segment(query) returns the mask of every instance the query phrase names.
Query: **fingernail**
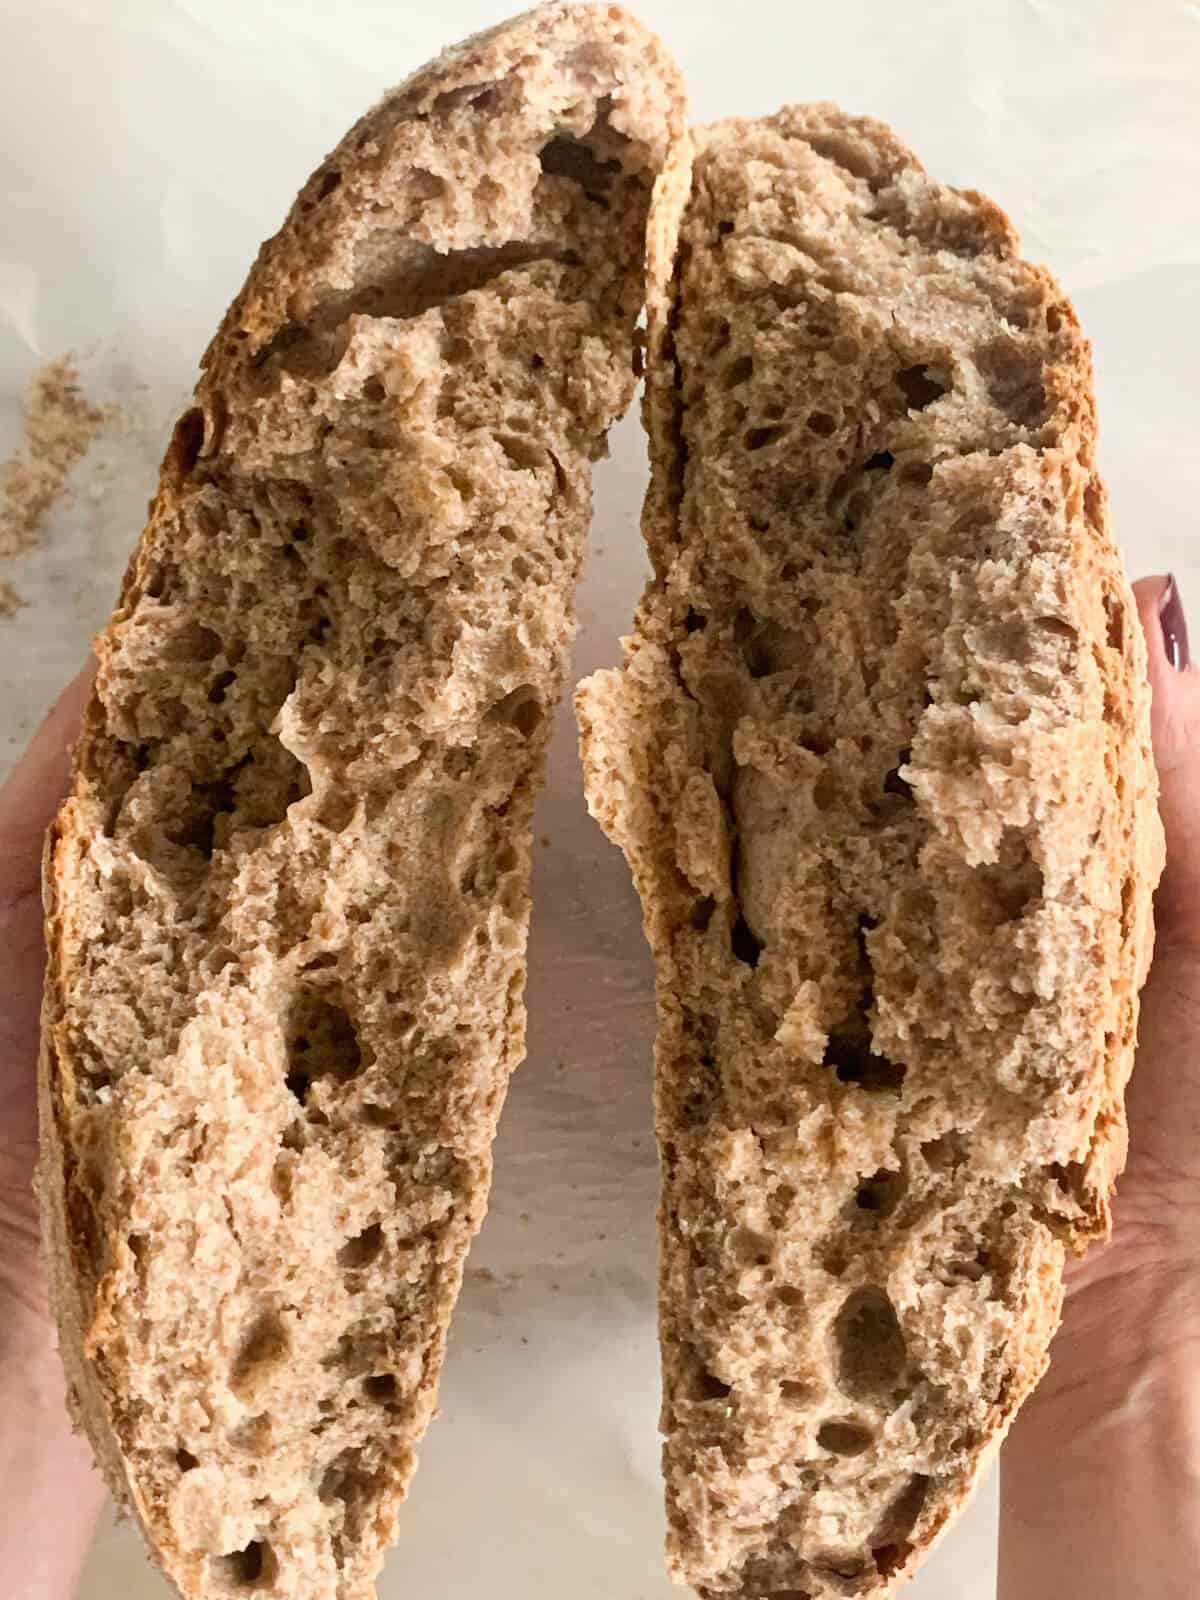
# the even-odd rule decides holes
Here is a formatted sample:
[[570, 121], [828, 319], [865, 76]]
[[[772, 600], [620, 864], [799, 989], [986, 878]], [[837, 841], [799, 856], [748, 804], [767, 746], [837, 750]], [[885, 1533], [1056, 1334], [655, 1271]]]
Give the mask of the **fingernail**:
[[1173, 667], [1181, 671], [1186, 670], [1190, 664], [1187, 624], [1177, 584], [1173, 574], [1169, 574], [1167, 584], [1159, 604], [1159, 614], [1167, 657]]

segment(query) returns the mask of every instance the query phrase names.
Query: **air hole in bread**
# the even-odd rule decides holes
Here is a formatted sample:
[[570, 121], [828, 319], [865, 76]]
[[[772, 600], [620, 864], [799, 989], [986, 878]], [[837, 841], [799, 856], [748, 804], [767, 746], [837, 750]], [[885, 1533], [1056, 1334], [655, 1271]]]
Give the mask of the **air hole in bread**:
[[223, 1592], [230, 1594], [267, 1589], [279, 1576], [279, 1564], [269, 1544], [256, 1539], [238, 1552], [209, 1559], [210, 1574], [222, 1587]]
[[875, 193], [886, 185], [892, 174], [883, 150], [870, 142], [868, 138], [857, 138], [850, 134], [823, 129], [806, 128], [802, 136], [815, 153], [853, 177], [866, 182], [871, 192]]
[[882, 1217], [890, 1216], [895, 1210], [906, 1190], [906, 1180], [900, 1171], [881, 1169], [861, 1183], [855, 1194], [855, 1205], [858, 1210], [874, 1213]]
[[1049, 407], [1043, 383], [1043, 361], [1036, 348], [1031, 348], [1010, 335], [1000, 335], [977, 351], [975, 359], [992, 404], [1018, 426], [1032, 428], [1040, 426], [1046, 419]]
[[862, 491], [857, 491], [849, 497], [846, 503], [843, 520], [843, 531], [847, 533], [853, 533], [857, 531], [861, 524], [869, 504], [869, 496]]
[[383, 1473], [368, 1468], [362, 1447], [353, 1446], [345, 1449], [333, 1460], [322, 1475], [318, 1492], [320, 1500], [332, 1507], [341, 1502], [340, 1516], [330, 1518], [334, 1526], [331, 1540], [336, 1561], [341, 1565], [349, 1552], [353, 1551], [381, 1491]]
[[806, 424], [809, 431], [821, 437], [829, 437], [835, 433], [838, 425], [836, 420], [830, 413], [823, 411], [814, 411], [808, 416]]
[[77, 1249], [93, 1272], [98, 1276], [105, 1258], [102, 1232], [96, 1210], [91, 1199], [77, 1183], [69, 1185], [67, 1193], [67, 1211], [71, 1236]]
[[363, 1380], [363, 1391], [366, 1397], [375, 1404], [386, 1406], [394, 1404], [398, 1395], [398, 1386], [395, 1374], [375, 1374]]
[[232, 671], [223, 671], [217, 675], [209, 689], [207, 697], [209, 703], [215, 705], [223, 705], [228, 690], [236, 680], [236, 673]]
[[444, 116], [461, 107], [467, 107], [479, 117], [487, 116], [496, 108], [499, 97], [497, 89], [493, 86], [477, 83], [460, 86], [437, 95], [432, 102], [430, 114], [434, 116]]
[[336, 1499], [344, 1499], [366, 1476], [361, 1471], [361, 1449], [350, 1447], [341, 1452], [327, 1466], [322, 1476], [318, 1490], [319, 1499], [327, 1503]]
[[774, 1246], [770, 1238], [752, 1228], [738, 1226], [730, 1236], [730, 1248], [733, 1259], [741, 1265], [750, 1266], [767, 1266], [771, 1260]]
[[744, 609], [737, 614], [734, 625], [734, 641], [741, 649], [743, 658], [750, 676], [755, 679], [769, 675], [772, 669], [770, 642], [771, 629], [769, 624], [762, 622], [750, 609]]
[[838, 1385], [851, 1399], [889, 1401], [903, 1378], [908, 1363], [904, 1336], [892, 1302], [882, 1287], [866, 1286], [855, 1290], [843, 1304], [834, 1324]]
[[884, 450], [873, 454], [864, 463], [864, 471], [878, 471], [887, 472], [891, 470], [895, 459], [890, 451]]
[[937, 1172], [951, 1172], [961, 1166], [966, 1159], [967, 1152], [964, 1136], [956, 1130], [951, 1130], [937, 1138], [924, 1142], [921, 1146], [921, 1155], [931, 1170]]
[[539, 726], [545, 713], [535, 690], [529, 685], [522, 685], [515, 689], [490, 708], [484, 720], [489, 724], [513, 727], [523, 738], [530, 739]]
[[340, 1334], [335, 1347], [321, 1358], [321, 1366], [327, 1370], [339, 1369], [344, 1375], [364, 1377], [378, 1371], [388, 1363], [388, 1337], [369, 1323], [359, 1321]]
[[364, 1102], [359, 1113], [360, 1122], [368, 1126], [386, 1128], [394, 1127], [397, 1120], [397, 1113], [391, 1108], [385, 1105], [371, 1102]]
[[[273, 1164], [271, 1179], [271, 1187], [282, 1208], [288, 1206], [293, 1196], [295, 1169], [295, 1152], [287, 1142], [289, 1130], [284, 1134], [281, 1142], [284, 1148]], [[293, 1127], [303, 1127], [299, 1121]]]
[[222, 650], [222, 640], [214, 630], [194, 621], [189, 621], [163, 642], [163, 655], [173, 661], [202, 663], [212, 661]]
[[1106, 622], [1106, 634], [1108, 646], [1118, 652], [1123, 652], [1125, 640], [1125, 618], [1124, 609], [1118, 597], [1110, 592], [1105, 592], [1104, 603]]
[[324, 991], [303, 990], [293, 1001], [285, 1022], [288, 1060], [287, 1087], [304, 1104], [311, 1084], [317, 1079], [330, 1078], [343, 1082], [355, 1077], [365, 1062], [354, 1023], [347, 1011], [334, 996]]
[[873, 1052], [867, 1040], [853, 1035], [834, 1033], [829, 1036], [823, 1064], [833, 1067], [840, 1082], [854, 1085], [868, 1092], [900, 1092], [906, 1073], [905, 1066]]
[[829, 1453], [841, 1456], [856, 1456], [862, 1454], [870, 1447], [874, 1436], [870, 1428], [855, 1422], [831, 1420], [821, 1424], [817, 1434], [817, 1444]]
[[975, 1283], [980, 1281], [989, 1270], [990, 1256], [986, 1250], [974, 1247], [970, 1240], [963, 1240], [963, 1254], [949, 1254], [935, 1267], [934, 1274], [938, 1281], [948, 1287], [961, 1283]]
[[752, 356], [744, 355], [730, 363], [725, 372], [724, 383], [726, 389], [732, 389], [740, 386], [752, 377], [754, 369], [754, 361]]
[[805, 1303], [805, 1298], [802, 1290], [792, 1285], [781, 1285], [774, 1292], [774, 1299], [780, 1304], [789, 1308], [801, 1308]]
[[170, 460], [181, 477], [190, 473], [197, 463], [203, 446], [205, 433], [205, 416], [200, 408], [192, 408], [181, 417], [175, 428], [170, 451]]
[[338, 1264], [345, 1268], [360, 1268], [367, 1265], [376, 1259], [383, 1248], [385, 1240], [381, 1225], [377, 1223], [371, 1225], [356, 1236], [352, 1237], [339, 1249], [337, 1257]]
[[913, 795], [912, 786], [901, 775], [900, 769], [910, 762], [912, 753], [910, 749], [904, 749], [899, 755], [896, 767], [890, 770], [885, 777], [883, 787], [885, 793], [912, 800]]
[[917, 364], [898, 371], [895, 380], [909, 411], [923, 411], [948, 392], [948, 385], [935, 376], [925, 364]]
[[899, 476], [901, 482], [916, 487], [923, 487], [929, 484], [932, 479], [934, 471], [932, 464], [925, 462], [910, 462], [902, 467]]
[[734, 957], [740, 962], [752, 968], [757, 967], [764, 945], [754, 934], [743, 916], [739, 916], [733, 926], [731, 933], [731, 947]]
[[255, 1389], [259, 1383], [269, 1376], [287, 1359], [290, 1348], [288, 1333], [277, 1313], [265, 1310], [255, 1318], [244, 1334], [231, 1371], [230, 1386], [234, 1393], [243, 1396]]
[[373, 404], [377, 404], [385, 400], [387, 392], [384, 382], [377, 375], [367, 379], [363, 385], [361, 393], [364, 400]]
[[178, 565], [169, 561], [162, 561], [153, 566], [149, 572], [142, 591], [146, 597], [168, 603], [178, 591], [180, 572]]
[[316, 197], [318, 201], [325, 199], [339, 188], [342, 182], [342, 172], [335, 168], [330, 168], [323, 173], [318, 183]]
[[880, 1545], [872, 1548], [872, 1554], [878, 1573], [882, 1576], [890, 1576], [899, 1570], [912, 1553], [912, 1546], [906, 1542]]
[[839, 1236], [825, 1240], [818, 1244], [814, 1251], [815, 1257], [824, 1272], [831, 1277], [842, 1278], [849, 1264], [849, 1257], [844, 1237]]
[[590, 201], [606, 204], [605, 198], [621, 168], [621, 161], [614, 159], [602, 160], [587, 142], [559, 135], [542, 148], [539, 158], [542, 171], [548, 176], [566, 178], [580, 186]]
[[866, 1570], [866, 1563], [862, 1560], [844, 1552], [828, 1552], [812, 1561], [815, 1569], [834, 1578], [849, 1581], [862, 1577]]
[[264, 735], [245, 758], [216, 781], [194, 785], [190, 796], [167, 837], [178, 844], [198, 850], [208, 860], [217, 848], [228, 848], [233, 827], [269, 828], [283, 821], [290, 807], [312, 792], [307, 768], [272, 735]]
[[792, 1185], [780, 1184], [772, 1192], [769, 1203], [769, 1216], [772, 1226], [781, 1229], [787, 1226], [792, 1206], [796, 1198], [796, 1190]]
[[978, 915], [995, 927], [1018, 920], [1040, 904], [1044, 893], [1044, 875], [1041, 866], [1030, 854], [1027, 841], [1019, 830], [1007, 828], [1002, 836], [998, 849], [998, 859], [995, 863], [973, 869], [972, 877]]
[[175, 1457], [177, 1465], [181, 1473], [186, 1473], [195, 1469], [199, 1464], [198, 1458], [185, 1448], [181, 1447], [177, 1449]]
[[1066, 619], [1054, 616], [1044, 616], [1036, 619], [1034, 626], [1043, 632], [1070, 641], [1075, 641], [1078, 636], [1077, 629]]
[[547, 453], [544, 447], [534, 440], [525, 438], [518, 434], [510, 433], [496, 433], [495, 439], [511, 466], [520, 471], [537, 472], [547, 464]]
[[929, 1478], [923, 1474], [915, 1474], [890, 1503], [871, 1535], [870, 1542], [877, 1568], [882, 1573], [891, 1573], [901, 1565], [911, 1551], [908, 1540], [922, 1511], [928, 1494]]
[[787, 1404], [798, 1408], [804, 1406], [811, 1400], [813, 1391], [811, 1385], [801, 1380], [785, 1379], [779, 1383], [779, 1393], [781, 1400]]
[[724, 1400], [731, 1394], [732, 1388], [709, 1371], [701, 1370], [696, 1375], [693, 1387], [693, 1397], [700, 1401]]
[[701, 932], [706, 931], [710, 924], [716, 907], [716, 902], [713, 897], [709, 896], [697, 900], [690, 914], [689, 921], [691, 927]]
[[786, 430], [778, 425], [777, 426], [759, 427], [748, 430], [744, 439], [745, 446], [748, 451], [753, 452], [760, 450], [781, 438]]
[[211, 859], [216, 849], [228, 842], [228, 819], [235, 806], [233, 773], [211, 782], [194, 784], [169, 828], [164, 830], [166, 839], [182, 848], [195, 851], [207, 861]]

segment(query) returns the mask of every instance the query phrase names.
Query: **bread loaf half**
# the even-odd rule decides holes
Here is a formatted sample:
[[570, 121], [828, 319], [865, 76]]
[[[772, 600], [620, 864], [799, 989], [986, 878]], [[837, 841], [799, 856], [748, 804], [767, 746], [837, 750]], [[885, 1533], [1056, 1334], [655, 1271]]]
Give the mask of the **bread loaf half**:
[[71, 793], [50, 837], [41, 1194], [72, 1406], [119, 1500], [134, 1513], [167, 1573], [186, 1597], [354, 1600], [369, 1595], [430, 1414], [464, 1254], [485, 1210], [493, 1132], [510, 1070], [521, 1055], [531, 807], [573, 620], [573, 593], [590, 506], [589, 467], [631, 396], [650, 189], [683, 118], [680, 78], [658, 42], [617, 7], [551, 5], [450, 51], [381, 102], [321, 165], [256, 263], [207, 354], [193, 407], [178, 425], [147, 526], [106, 632]]
[[647, 415], [654, 469], [644, 526], [655, 569], [620, 671], [597, 674], [578, 697], [591, 808], [632, 861], [658, 969], [657, 1117], [663, 1164], [661, 1316], [670, 1564], [705, 1595], [775, 1600], [883, 1594], [908, 1573], [970, 1489], [988, 1453], [1043, 1370], [1059, 1313], [1064, 1252], [1103, 1234], [1125, 1140], [1123, 1109], [1160, 860], [1142, 639], [1096, 474], [1090, 360], [1072, 309], [1049, 274], [1020, 260], [1013, 228], [987, 199], [938, 185], [884, 127], [817, 105], [699, 133], [691, 176], [681, 159], [655, 210]]

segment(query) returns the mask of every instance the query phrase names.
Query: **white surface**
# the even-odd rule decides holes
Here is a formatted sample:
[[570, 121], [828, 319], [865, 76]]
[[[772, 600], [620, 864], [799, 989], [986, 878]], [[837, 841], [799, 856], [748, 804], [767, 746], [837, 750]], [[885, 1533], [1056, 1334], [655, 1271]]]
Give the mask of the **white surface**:
[[[135, 404], [136, 415], [80, 469], [76, 501], [55, 519], [46, 548], [6, 575], [35, 603], [0, 628], [0, 769], [5, 768], [105, 617], [149, 494], [168, 415], [186, 392], [199, 354], [254, 254], [318, 159], [378, 92], [454, 38], [504, 14], [485, 0], [443, 0], [431, 7], [367, 0], [0, 0], [0, 451], [15, 437], [16, 399], [32, 365], [69, 347], [93, 346], [88, 373]], [[529, 1059], [515, 1081], [499, 1144], [493, 1206], [460, 1304], [436, 1423], [380, 1590], [383, 1600], [665, 1600], [657, 1471], [653, 1216], [655, 1177], [649, 1118], [650, 971], [624, 866], [584, 815], [572, 730], [562, 715], [541, 814], [531, 958]], [[768, 112], [787, 99], [827, 97], [890, 120], [939, 176], [994, 193], [1022, 228], [1029, 253], [1059, 271], [1097, 348], [1105, 468], [1133, 570], [1176, 569], [1185, 596], [1200, 606], [1193, 506], [1200, 502], [1200, 456], [1193, 441], [1192, 386], [1200, 345], [1195, 289], [1200, 247], [1200, 6], [1192, 0], [950, 0], [704, 3], [646, 0], [637, 9], [670, 40], [688, 74], [697, 117]], [[645, 475], [640, 433], [627, 421], [598, 477], [598, 506], [575, 672], [612, 659], [642, 579], [636, 516]], [[915, 1600], [985, 1600], [994, 1590], [994, 1494], [987, 1489], [907, 1592]], [[80, 1600], [153, 1600], [166, 1594], [126, 1530], [104, 1527], [91, 1557]]]

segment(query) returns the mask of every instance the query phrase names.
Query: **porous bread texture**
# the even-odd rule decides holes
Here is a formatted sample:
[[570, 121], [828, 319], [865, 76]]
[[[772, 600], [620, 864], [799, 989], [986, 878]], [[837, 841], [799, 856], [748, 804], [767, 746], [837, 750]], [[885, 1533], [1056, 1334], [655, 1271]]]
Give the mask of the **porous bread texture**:
[[48, 841], [42, 1196], [54, 1295], [74, 1414], [91, 1438], [110, 1484], [185, 1597], [351, 1600], [369, 1595], [429, 1417], [465, 1250], [485, 1211], [492, 1138], [509, 1071], [522, 1054], [531, 807], [573, 621], [573, 594], [590, 507], [590, 465], [631, 396], [650, 187], [684, 121], [680, 77], [658, 42], [619, 8], [551, 5], [453, 50], [384, 99], [322, 164], [260, 257], [207, 354], [193, 409], [180, 422], [114, 617], [98, 643], [99, 671], [68, 799]]
[[663, 1164], [661, 1302], [669, 1565], [705, 1596], [773, 1600], [885, 1594], [910, 1572], [958, 1505], [1044, 1365], [1060, 1309], [1063, 1253], [1107, 1232], [1109, 1193], [1124, 1156], [1124, 1102], [1161, 857], [1141, 634], [1095, 470], [1090, 358], [1072, 309], [1048, 273], [1020, 261], [1010, 223], [987, 199], [938, 185], [883, 126], [803, 105], [758, 123], [725, 122], [697, 135], [694, 173], [681, 152], [652, 214], [647, 418], [654, 472], [643, 524], [655, 568], [620, 670], [595, 675], [578, 694], [590, 807], [632, 862], [658, 973], [657, 1122]]

